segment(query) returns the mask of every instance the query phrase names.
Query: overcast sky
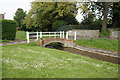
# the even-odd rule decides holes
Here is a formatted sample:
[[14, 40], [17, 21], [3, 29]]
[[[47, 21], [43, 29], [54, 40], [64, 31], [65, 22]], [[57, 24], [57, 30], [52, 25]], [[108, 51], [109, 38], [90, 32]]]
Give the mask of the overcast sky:
[[5, 15], [5, 19], [13, 19], [13, 16], [18, 8], [22, 8], [24, 10], [28, 12], [30, 9], [30, 2], [34, 0], [0, 0], [0, 6], [1, 10], [0, 8], [0, 14], [3, 13], [7, 13]]
[[[35, 1], [33, 0], [0, 0], [0, 6], [1, 10], [0, 8], [0, 14], [3, 13], [7, 13], [5, 15], [5, 19], [12, 19], [13, 21], [13, 17], [15, 13], [18, 8], [22, 8], [24, 10], [28, 12], [31, 8], [30, 4], [31, 6], [30, 2]], [[78, 14], [76, 18], [79, 20], [77, 21], [81, 21], [82, 15], [79, 14], [79, 16]]]

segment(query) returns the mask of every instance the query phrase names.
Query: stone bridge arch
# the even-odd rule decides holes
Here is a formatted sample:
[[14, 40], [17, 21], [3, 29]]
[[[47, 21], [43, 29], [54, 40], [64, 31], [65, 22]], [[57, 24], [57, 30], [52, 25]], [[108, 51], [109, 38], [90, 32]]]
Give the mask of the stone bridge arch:
[[49, 44], [54, 42], [58, 42], [64, 44], [63, 46], [66, 47], [73, 47], [77, 44], [74, 43], [74, 40], [70, 40], [58, 38], [42, 38], [44, 39], [40, 41], [40, 44], [44, 46], [44, 47]]
[[50, 41], [46, 43], [45, 42], [43, 46], [45, 47], [47, 45], [51, 43], [54, 43], [55, 42], [63, 44], [64, 47], [64, 42], [62, 41]]

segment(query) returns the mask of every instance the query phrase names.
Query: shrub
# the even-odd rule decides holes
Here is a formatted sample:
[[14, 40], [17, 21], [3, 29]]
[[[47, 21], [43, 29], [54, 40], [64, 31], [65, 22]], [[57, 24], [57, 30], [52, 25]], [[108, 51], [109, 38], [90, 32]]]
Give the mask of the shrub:
[[65, 25], [60, 27], [55, 31], [65, 31], [65, 32], [69, 30], [72, 30], [73, 28], [73, 27], [69, 25]]
[[14, 40], [15, 39], [16, 31], [16, 26], [17, 28], [16, 23], [16, 21], [12, 20], [7, 20], [3, 19], [2, 22], [2, 39], [5, 40]]
[[86, 29], [84, 26], [80, 25], [65, 25], [60, 27], [55, 31], [65, 31], [65, 32], [69, 30], [76, 29]]
[[60, 27], [67, 24], [65, 21], [61, 20], [56, 20], [56, 21], [52, 23], [52, 30], [54, 31]]

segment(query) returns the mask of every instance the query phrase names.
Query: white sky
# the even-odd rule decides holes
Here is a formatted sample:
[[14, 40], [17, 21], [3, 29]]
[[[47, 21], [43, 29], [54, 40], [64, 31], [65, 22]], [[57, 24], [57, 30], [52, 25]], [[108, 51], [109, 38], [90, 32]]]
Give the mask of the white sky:
[[[35, 1], [33, 0], [0, 0], [0, 6], [1, 10], [0, 8], [0, 14], [3, 13], [7, 13], [5, 15], [5, 19], [12, 19], [13, 21], [13, 17], [15, 13], [18, 8], [22, 8], [23, 10], [28, 12], [31, 8], [30, 4], [31, 6], [30, 2]], [[81, 21], [82, 15], [80, 14], [79, 13], [76, 17], [77, 20], [80, 21]], [[78, 13], [80, 11], [79, 9]]]
[[30, 6], [30, 2], [34, 0], [0, 0], [0, 6], [1, 10], [0, 8], [0, 14], [3, 13], [7, 13], [5, 15], [5, 19], [13, 19], [13, 16], [18, 8], [22, 8], [24, 10], [28, 12], [29, 11], [31, 7]]

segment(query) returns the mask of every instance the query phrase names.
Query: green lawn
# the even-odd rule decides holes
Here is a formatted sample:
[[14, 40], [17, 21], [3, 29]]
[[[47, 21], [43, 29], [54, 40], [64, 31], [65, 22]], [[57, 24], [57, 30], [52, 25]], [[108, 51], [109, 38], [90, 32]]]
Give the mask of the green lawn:
[[0, 43], [6, 43], [12, 41], [10, 40], [0, 40]]
[[2, 65], [3, 73], [2, 71], [3, 77], [4, 78], [117, 78], [118, 76], [118, 66], [119, 65], [108, 62], [100, 60], [98, 60], [86, 57], [79, 55], [66, 52], [58, 50], [45, 48], [38, 46], [37, 46], [30, 44], [19, 44], [15, 45], [7, 45], [3, 46], [2, 61], [3, 61]]
[[16, 39], [21, 40], [26, 40], [26, 32], [24, 31], [17, 31], [16, 34]]
[[93, 47], [97, 48], [102, 49], [113, 51], [118, 51], [118, 40], [114, 40], [102, 39], [80, 39], [75, 41], [77, 45], [79, 45], [89, 47]]

